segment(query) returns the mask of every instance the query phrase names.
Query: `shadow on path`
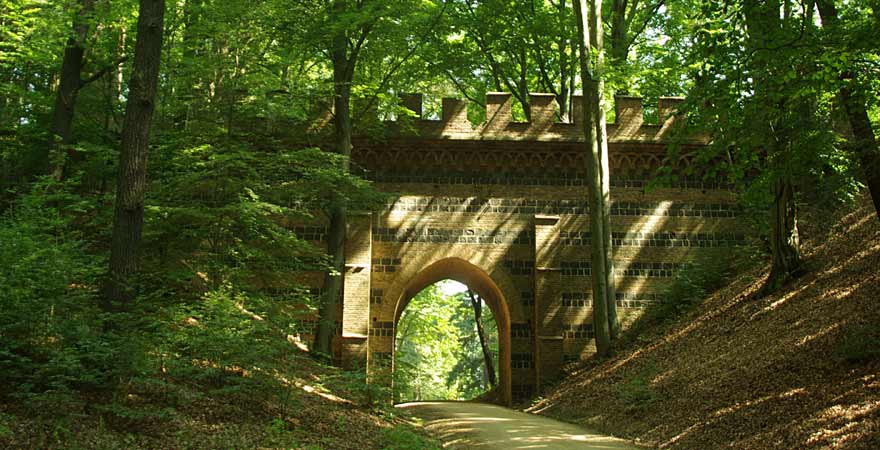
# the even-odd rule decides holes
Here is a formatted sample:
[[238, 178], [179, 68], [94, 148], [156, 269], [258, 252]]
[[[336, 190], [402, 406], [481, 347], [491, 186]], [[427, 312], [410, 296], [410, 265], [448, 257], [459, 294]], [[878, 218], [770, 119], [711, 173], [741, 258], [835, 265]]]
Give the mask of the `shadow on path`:
[[541, 449], [566, 450], [570, 449], [589, 450], [637, 450], [641, 448], [620, 439], [593, 433], [579, 426], [488, 404], [463, 402], [418, 402], [396, 405], [401, 409], [424, 420], [425, 428], [433, 435], [443, 441], [444, 448], [459, 449]]

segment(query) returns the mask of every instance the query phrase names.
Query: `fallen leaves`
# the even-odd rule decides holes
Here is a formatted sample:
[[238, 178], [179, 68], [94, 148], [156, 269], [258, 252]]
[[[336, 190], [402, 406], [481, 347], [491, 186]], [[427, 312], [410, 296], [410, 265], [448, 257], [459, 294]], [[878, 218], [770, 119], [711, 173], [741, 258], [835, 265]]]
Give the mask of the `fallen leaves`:
[[[868, 200], [828, 228], [808, 227], [804, 255], [813, 270], [778, 293], [756, 301], [751, 295], [759, 288], [768, 268], [760, 267], [739, 275], [726, 287], [711, 295], [694, 311], [654, 335], [649, 342], [635, 338], [631, 347], [619, 349], [616, 356], [606, 361], [587, 361], [532, 409], [537, 412], [598, 427], [603, 432], [635, 438], [664, 449], [854, 449], [875, 450], [880, 447], [880, 360], [870, 354], [850, 360], [840, 356], [848, 339], [862, 327], [880, 327], [880, 225]], [[647, 372], [653, 373], [649, 385], [656, 398], [637, 418], [627, 413], [629, 405], [617, 393], [620, 386]]]

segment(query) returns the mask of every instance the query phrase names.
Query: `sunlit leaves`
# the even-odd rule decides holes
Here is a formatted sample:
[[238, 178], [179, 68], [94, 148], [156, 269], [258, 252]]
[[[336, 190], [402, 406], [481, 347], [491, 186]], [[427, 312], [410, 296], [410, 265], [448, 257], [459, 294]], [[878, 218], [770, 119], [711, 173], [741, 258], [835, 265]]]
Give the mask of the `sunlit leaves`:
[[[396, 395], [402, 400], [425, 399], [471, 399], [484, 392], [489, 388], [485, 373], [483, 354], [477, 335], [473, 310], [464, 293], [451, 295], [443, 292], [437, 283], [423, 290], [410, 302], [398, 323], [396, 341], [395, 370], [394, 374]], [[483, 319], [484, 327], [490, 337], [490, 346], [497, 348], [497, 328], [489, 308], [483, 307]]]

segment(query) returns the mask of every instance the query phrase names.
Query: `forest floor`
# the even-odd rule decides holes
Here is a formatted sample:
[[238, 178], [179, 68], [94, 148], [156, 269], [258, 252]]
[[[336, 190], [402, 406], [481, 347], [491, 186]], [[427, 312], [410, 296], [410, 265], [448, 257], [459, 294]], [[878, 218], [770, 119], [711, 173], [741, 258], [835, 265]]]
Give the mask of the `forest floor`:
[[250, 387], [215, 386], [202, 380], [167, 380], [129, 386], [114, 399], [100, 398], [48, 402], [45, 409], [38, 412], [14, 402], [0, 404], [0, 449], [238, 449], [265, 448], [317, 450], [410, 449], [431, 449], [435, 444], [419, 428], [396, 413], [390, 405], [370, 403], [362, 375], [317, 363], [303, 351], [291, 356], [290, 370], [277, 376], [284, 378], [286, 389]]
[[557, 450], [575, 449], [584, 450], [637, 450], [638, 448], [623, 440], [594, 433], [580, 426], [567, 423], [490, 404], [471, 402], [416, 402], [396, 406], [422, 419], [426, 430], [443, 441], [444, 448], [459, 449], [503, 450], [545, 448]]
[[690, 310], [641, 335], [624, 339], [612, 358], [588, 360], [570, 369], [570, 375], [531, 407], [530, 411], [585, 425], [605, 433], [666, 449], [880, 449], [880, 238], [880, 224], [868, 200], [838, 218], [815, 213], [803, 219], [804, 254], [808, 272], [773, 295], [760, 298], [756, 295], [770, 269], [765, 264], [745, 271]]

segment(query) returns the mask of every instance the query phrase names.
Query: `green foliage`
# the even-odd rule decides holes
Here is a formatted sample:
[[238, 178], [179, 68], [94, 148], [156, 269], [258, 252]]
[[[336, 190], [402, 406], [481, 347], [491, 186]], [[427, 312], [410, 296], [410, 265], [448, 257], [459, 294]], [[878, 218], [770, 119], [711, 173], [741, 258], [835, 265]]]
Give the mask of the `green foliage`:
[[399, 425], [392, 428], [382, 430], [382, 436], [385, 442], [383, 450], [437, 450], [440, 448], [434, 441], [413, 432], [411, 428], [403, 425]]
[[863, 363], [880, 358], [880, 326], [876, 325], [860, 325], [849, 329], [834, 351], [834, 358], [839, 361], [850, 363]]
[[18, 396], [29, 402], [39, 402], [49, 397], [62, 401], [76, 389], [98, 389], [114, 377], [113, 371], [107, 371], [110, 359], [117, 355], [112, 348], [113, 338], [101, 334], [101, 319], [95, 300], [96, 283], [102, 268], [103, 259], [87, 256], [84, 241], [71, 228], [73, 218], [61, 214], [58, 204], [67, 209], [91, 209], [92, 205], [75, 201], [66, 186], [44, 181], [37, 184], [0, 218], [0, 285], [4, 286], [0, 311], [0, 369], [5, 393]]
[[[309, 126], [322, 121], [332, 94], [332, 65], [326, 51], [330, 37], [342, 30], [359, 50], [352, 90], [373, 100], [355, 103], [354, 116], [362, 115], [367, 103], [401, 117], [396, 98], [402, 92], [423, 91], [433, 98], [458, 92], [478, 104], [494, 90], [561, 92], [579, 89], [572, 81], [574, 24], [569, 2], [373, 0], [349, 3], [349, 10], [333, 15], [325, 2], [211, 0], [179, 2], [168, 7], [157, 110], [153, 128], [137, 302], [110, 313], [99, 308], [99, 290], [105, 269], [122, 118], [132, 62], [137, 1], [98, 2], [89, 18], [81, 89], [77, 100], [72, 144], [51, 156], [65, 163], [64, 181], [35, 179], [32, 169], [47, 144], [60, 67], [77, 2], [0, 0], [0, 281], [0, 398], [49, 422], [37, 447], [55, 446], [77, 433], [60, 415], [99, 411], [109, 428], [145, 429], [178, 420], [173, 411], [210, 399], [241, 405], [257, 399], [285, 411], [297, 406], [283, 377], [301, 361], [288, 342], [306, 333], [314, 300], [299, 281], [304, 272], [328, 270], [324, 251], [296, 235], [296, 226], [315, 222], [338, 201], [350, 210], [372, 210], [387, 202], [368, 182], [343, 172], [344, 159], [316, 148], [327, 137]], [[770, 182], [781, 176], [792, 178], [801, 192], [799, 201], [831, 207], [853, 198], [859, 186], [858, 167], [841, 127], [836, 92], [848, 82], [869, 94], [880, 87], [876, 4], [858, 0], [839, 4], [842, 27], [833, 34], [794, 13], [784, 22], [785, 40], [773, 44], [772, 65], [754, 64], [767, 55], [750, 47], [742, 5], [707, 1], [668, 3], [655, 11], [642, 4], [632, 13], [631, 50], [608, 70], [610, 90], [645, 96], [649, 103], [661, 95], [688, 94], [690, 119], [696, 130], [710, 134], [713, 144], [696, 160], [694, 176], [731, 181], [741, 191], [745, 214], [764, 235]], [[427, 290], [414, 300], [400, 322], [395, 384], [405, 398], [473, 398], [488, 388], [472, 312], [465, 299]], [[723, 282], [731, 261], [720, 258], [700, 262], [681, 272], [647, 320], [664, 320], [681, 314]], [[388, 373], [345, 372], [325, 378], [325, 389], [346, 392], [360, 405], [376, 406], [387, 395]], [[876, 357], [877, 330], [857, 329], [841, 343], [838, 359], [857, 362]], [[622, 396], [637, 407], [650, 401], [650, 386], [637, 378]], [[771, 153], [753, 131], [755, 123], [772, 123], [780, 143]], [[405, 429], [388, 431], [388, 448], [423, 448]], [[297, 445], [288, 424], [278, 421], [267, 426], [277, 446]], [[246, 439], [227, 429], [213, 446], [240, 447]], [[880, 108], [877, 95], [864, 95], [875, 126]], [[128, 431], [115, 446], [142, 445], [141, 437]], [[484, 307], [484, 325], [491, 336], [497, 332], [490, 310]], [[16, 427], [0, 414], [0, 441]], [[513, 107], [518, 119], [525, 118], [524, 97]], [[359, 119], [360, 133], [378, 122]], [[469, 111], [474, 122], [484, 119], [483, 111]], [[762, 91], [757, 80], [773, 81]]]
[[691, 263], [686, 267], [676, 271], [671, 284], [657, 296], [657, 300], [646, 308], [643, 314], [624, 332], [622, 339], [627, 340], [643, 338], [645, 334], [657, 330], [659, 325], [678, 318], [690, 311], [714, 291], [724, 286], [731, 277], [753, 264], [754, 260], [749, 257], [749, 247], [742, 247], [731, 252], [719, 253], [711, 257], [701, 258]]
[[[466, 294], [447, 295], [435, 284], [425, 289], [414, 297], [403, 313], [397, 327], [394, 381], [395, 401], [439, 399], [448, 400], [474, 398], [490, 388], [486, 375], [482, 350], [477, 336], [474, 313]], [[497, 369], [497, 326], [489, 308], [484, 306], [482, 319], [493, 350], [493, 359]]]
[[689, 264], [687, 268], [676, 272], [672, 283], [669, 288], [662, 293], [661, 305], [679, 312], [689, 309], [696, 304], [704, 300], [709, 293], [723, 286], [730, 276], [734, 274], [738, 268], [739, 257], [735, 253], [703, 258]]
[[647, 411], [649, 407], [659, 399], [658, 395], [651, 385], [651, 379], [653, 376], [649, 371], [628, 378], [616, 386], [616, 394], [619, 400], [624, 403], [626, 412], [638, 416], [644, 415]]

